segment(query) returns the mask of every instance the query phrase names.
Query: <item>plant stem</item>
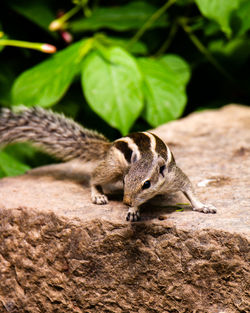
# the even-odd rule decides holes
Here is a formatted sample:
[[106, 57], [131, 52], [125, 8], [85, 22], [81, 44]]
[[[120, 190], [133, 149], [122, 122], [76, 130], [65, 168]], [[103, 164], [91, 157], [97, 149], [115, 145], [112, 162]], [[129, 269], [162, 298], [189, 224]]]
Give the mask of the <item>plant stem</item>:
[[71, 10], [64, 14], [60, 17], [54, 20], [50, 23], [49, 28], [52, 31], [56, 31], [63, 28], [63, 26], [68, 19], [69, 19], [78, 12], [81, 8], [81, 6], [79, 5], [75, 5]]
[[171, 28], [169, 34], [167, 38], [160, 48], [156, 53], [156, 56], [160, 56], [161, 55], [168, 49], [171, 44], [178, 29], [178, 24], [176, 23], [174, 23]]
[[189, 26], [183, 21], [180, 22], [185, 32], [186, 32], [190, 39], [196, 47], [208, 60], [221, 74], [229, 80], [233, 82], [234, 82], [234, 80], [232, 76], [222, 67], [209, 51], [202, 43], [194, 34]]
[[153, 14], [152, 15], [138, 31], [132, 38], [129, 43], [128, 46], [130, 46], [132, 45], [139, 40], [146, 31], [168, 8], [176, 2], [176, 0], [168, 0], [164, 5]]
[[35, 43], [31, 42], [14, 40], [4, 39], [0, 39], [0, 46], [10, 46], [26, 48], [38, 50], [47, 53], [52, 53], [56, 52], [56, 47], [48, 44], [40, 43]]
[[63, 23], [65, 22], [77, 13], [81, 8], [81, 6], [79, 5], [76, 6], [71, 9], [71, 10], [64, 14], [58, 19], [56, 19], [61, 21], [61, 23]]

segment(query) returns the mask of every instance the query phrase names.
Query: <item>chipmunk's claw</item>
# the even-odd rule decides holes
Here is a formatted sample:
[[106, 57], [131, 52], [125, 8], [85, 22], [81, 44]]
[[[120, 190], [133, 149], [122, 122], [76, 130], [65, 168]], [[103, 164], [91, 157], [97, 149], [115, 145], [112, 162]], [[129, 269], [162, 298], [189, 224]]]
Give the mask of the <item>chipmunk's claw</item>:
[[217, 211], [216, 207], [214, 207], [214, 206], [210, 204], [206, 204], [205, 206], [205, 204], [202, 206], [197, 208], [193, 208], [194, 212], [195, 211], [201, 212], [206, 214], [210, 213], [215, 214]]
[[92, 196], [92, 201], [94, 204], [98, 204], [101, 205], [106, 204], [108, 203], [108, 199], [107, 196], [106, 196], [102, 194], [96, 194]]
[[140, 215], [139, 208], [137, 207], [130, 207], [127, 214], [126, 219], [126, 221], [130, 221], [135, 222], [140, 220]]

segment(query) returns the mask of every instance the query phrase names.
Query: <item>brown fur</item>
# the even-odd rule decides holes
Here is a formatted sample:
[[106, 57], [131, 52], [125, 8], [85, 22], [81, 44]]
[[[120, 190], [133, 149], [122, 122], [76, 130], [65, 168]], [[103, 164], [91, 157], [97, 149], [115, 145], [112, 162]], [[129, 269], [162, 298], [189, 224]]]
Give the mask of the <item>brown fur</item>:
[[[30, 141], [36, 146], [40, 147], [50, 154], [62, 159], [67, 160], [78, 158], [87, 161], [95, 160], [99, 161], [91, 177], [91, 198], [93, 203], [100, 204], [106, 204], [109, 199], [105, 196], [101, 188], [110, 183], [114, 183], [120, 181], [124, 181], [124, 202], [129, 208], [126, 219], [134, 221], [139, 219], [139, 205], [158, 194], [162, 194], [168, 192], [182, 191], [190, 201], [195, 210], [206, 213], [215, 213], [216, 209], [212, 206], [202, 204], [195, 196], [193, 192], [192, 186], [187, 176], [176, 166], [174, 158], [170, 150], [160, 138], [153, 134], [145, 132], [143, 133], [134, 133], [111, 143], [102, 135], [94, 131], [84, 128], [70, 119], [62, 115], [38, 108], [27, 109], [20, 113], [14, 113], [8, 109], [4, 109], [0, 117], [0, 145], [5, 145], [14, 142], [19, 142]], [[150, 182], [150, 187], [143, 188], [145, 181]]]
[[66, 161], [71, 159], [78, 158], [82, 159], [86, 161], [104, 158], [111, 145], [104, 136], [94, 131], [92, 131], [82, 127], [70, 119], [61, 114], [57, 114], [50, 111], [39, 108], [31, 108], [18, 113], [14, 113], [8, 109], [3, 109], [0, 118], [0, 144], [3, 146], [13, 142], [21, 142], [28, 141], [41, 148], [50, 154], [58, 158]]

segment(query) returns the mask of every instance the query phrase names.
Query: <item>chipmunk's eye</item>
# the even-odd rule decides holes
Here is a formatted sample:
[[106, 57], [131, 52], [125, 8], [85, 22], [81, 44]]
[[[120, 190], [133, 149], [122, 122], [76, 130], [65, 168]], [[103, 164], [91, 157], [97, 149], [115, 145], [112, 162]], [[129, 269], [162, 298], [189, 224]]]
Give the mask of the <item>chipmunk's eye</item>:
[[164, 173], [163, 173], [166, 167], [164, 164], [163, 166], [161, 166], [159, 171], [160, 173], [160, 175], [161, 173], [164, 178]]
[[145, 181], [142, 187], [142, 189], [146, 189], [150, 188], [151, 184], [149, 180]]

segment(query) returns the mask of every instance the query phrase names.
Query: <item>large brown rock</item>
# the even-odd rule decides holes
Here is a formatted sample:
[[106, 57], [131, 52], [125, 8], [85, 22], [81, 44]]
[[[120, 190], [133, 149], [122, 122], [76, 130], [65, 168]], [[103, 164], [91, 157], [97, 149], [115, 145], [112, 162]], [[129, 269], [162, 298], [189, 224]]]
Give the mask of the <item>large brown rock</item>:
[[119, 197], [113, 197], [108, 205], [98, 206], [90, 203], [87, 172], [91, 169], [90, 165], [84, 166], [76, 162], [42, 167], [18, 178], [7, 178], [0, 180], [0, 312], [129, 312], [191, 312], [210, 313], [249, 312], [250, 303], [249, 290], [249, 244], [250, 230], [249, 219], [250, 197], [250, 109], [242, 106], [230, 105], [220, 110], [208, 111], [193, 114], [186, 118], [158, 128], [154, 131], [171, 145], [178, 163], [190, 177], [201, 200], [215, 205], [218, 209], [217, 214], [210, 215], [194, 212], [188, 207], [181, 211], [176, 203], [187, 201], [180, 195], [158, 200], [158, 204], [146, 204], [142, 211], [142, 221], [138, 223], [125, 222], [126, 208]]

